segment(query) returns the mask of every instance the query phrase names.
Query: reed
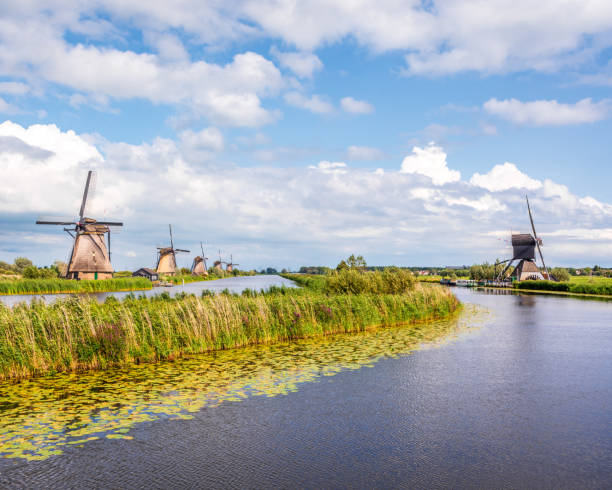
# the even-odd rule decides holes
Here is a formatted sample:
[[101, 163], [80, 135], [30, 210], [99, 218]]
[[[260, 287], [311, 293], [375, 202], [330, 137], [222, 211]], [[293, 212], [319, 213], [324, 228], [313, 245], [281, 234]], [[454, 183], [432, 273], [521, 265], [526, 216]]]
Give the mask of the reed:
[[604, 278], [605, 279], [591, 282], [586, 281], [578, 282], [571, 281], [567, 282], [537, 281], [523, 281], [514, 283], [515, 289], [565, 292], [581, 294], [604, 295], [612, 295], [612, 279]]
[[18, 280], [0, 281], [0, 294], [8, 295], [19, 294], [73, 293], [87, 293], [117, 291], [144, 290], [153, 288], [151, 282], [145, 278], [131, 277], [100, 280], [70, 280], [58, 278], [50, 279], [26, 279]]
[[375, 326], [387, 326], [400, 323], [414, 323], [448, 316], [458, 309], [459, 303], [448, 289], [419, 285], [402, 294], [326, 294], [312, 289], [278, 288], [266, 293], [245, 292], [242, 296], [227, 294], [195, 296], [186, 294], [175, 298], [163, 295], [149, 299], [130, 297], [121, 302], [112, 297], [102, 304], [90, 299], [72, 298], [48, 304], [37, 301], [12, 307], [0, 306], [0, 378], [24, 378], [46, 373], [97, 369], [129, 363], [173, 359], [183, 355], [244, 346], [347, 332], [359, 332]]

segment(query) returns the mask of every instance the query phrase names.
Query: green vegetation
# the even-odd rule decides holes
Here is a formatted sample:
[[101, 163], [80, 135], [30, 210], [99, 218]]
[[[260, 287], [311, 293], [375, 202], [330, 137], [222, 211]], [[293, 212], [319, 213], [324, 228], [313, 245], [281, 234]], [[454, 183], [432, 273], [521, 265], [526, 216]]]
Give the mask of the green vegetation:
[[547, 291], [566, 292], [580, 294], [605, 295], [612, 295], [612, 278], [598, 278], [598, 280], [592, 280], [592, 278], [580, 278], [572, 277], [569, 282], [535, 281], [523, 281], [514, 283], [514, 288], [522, 290], [538, 290]]
[[374, 326], [386, 326], [446, 317], [458, 309], [460, 303], [447, 289], [415, 284], [412, 274], [406, 271], [389, 270], [375, 273], [362, 273], [350, 269], [341, 273], [314, 279], [302, 275], [299, 280], [306, 288], [273, 288], [265, 294], [247, 290], [241, 296], [228, 294], [212, 295], [205, 291], [201, 298], [183, 294], [171, 299], [166, 293], [150, 299], [130, 297], [122, 302], [111, 296], [103, 305], [92, 299], [77, 298], [58, 301], [49, 305], [36, 301], [29, 305], [21, 304], [12, 308], [0, 306], [0, 378], [21, 378], [54, 371], [75, 371], [145, 361], [171, 359], [187, 354], [339, 333], [363, 331]]
[[550, 271], [553, 277], [554, 278], [558, 281], [569, 281], [571, 277], [570, 274], [567, 269], [559, 267], [557, 267], [550, 270]]
[[505, 264], [499, 265], [496, 268], [495, 264], [490, 264], [486, 262], [482, 264], [475, 264], [469, 268], [469, 273], [470, 279], [479, 281], [482, 280], [489, 280], [491, 281], [496, 279], [499, 272], [501, 272]]
[[63, 293], [89, 293], [113, 291], [122, 291], [143, 290], [152, 288], [151, 282], [144, 278], [116, 278], [104, 280], [70, 280], [57, 278], [53, 279], [38, 279], [0, 280], [0, 294], [40, 294]]

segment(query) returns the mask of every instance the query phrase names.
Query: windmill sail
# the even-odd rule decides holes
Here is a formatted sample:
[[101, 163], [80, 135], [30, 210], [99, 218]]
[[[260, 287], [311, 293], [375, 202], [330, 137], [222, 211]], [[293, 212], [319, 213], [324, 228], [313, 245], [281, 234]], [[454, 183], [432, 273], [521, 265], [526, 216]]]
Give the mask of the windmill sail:
[[528, 210], [531, 226], [533, 231], [533, 235], [537, 246], [538, 252], [542, 262], [542, 267], [545, 272], [547, 277], [549, 275], [544, 261], [543, 256], [541, 249], [541, 239], [537, 236], [529, 202], [527, 194], [526, 199]]

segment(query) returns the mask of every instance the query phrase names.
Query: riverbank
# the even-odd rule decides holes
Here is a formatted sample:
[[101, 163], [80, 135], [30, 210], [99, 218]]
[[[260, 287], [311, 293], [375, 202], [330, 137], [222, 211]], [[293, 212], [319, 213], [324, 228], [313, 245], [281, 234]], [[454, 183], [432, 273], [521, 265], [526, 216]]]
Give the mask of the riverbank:
[[182, 355], [340, 333], [358, 332], [377, 327], [405, 323], [419, 324], [424, 321], [447, 317], [461, 308], [458, 301], [447, 289], [416, 285], [404, 294], [343, 294], [329, 295], [310, 289], [293, 289], [275, 288], [266, 294], [247, 291], [240, 296], [225, 294], [214, 295], [141, 298], [129, 298], [121, 302], [113, 298], [100, 305], [94, 300], [78, 298], [58, 301], [49, 305], [39, 302], [18, 305], [12, 308], [0, 306], [0, 379], [23, 378], [63, 371], [79, 371], [178, 358]]
[[57, 294], [110, 292], [129, 291], [148, 290], [152, 289], [152, 282], [145, 278], [131, 277], [98, 280], [73, 280], [57, 278], [51, 279], [25, 279], [0, 281], [0, 295], [50, 294]]

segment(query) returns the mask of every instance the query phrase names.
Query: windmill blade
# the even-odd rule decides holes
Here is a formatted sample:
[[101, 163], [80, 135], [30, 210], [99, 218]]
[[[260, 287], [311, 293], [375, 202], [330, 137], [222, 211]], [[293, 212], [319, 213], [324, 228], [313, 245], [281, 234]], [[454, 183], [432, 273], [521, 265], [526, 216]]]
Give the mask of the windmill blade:
[[90, 170], [88, 173], [85, 187], [83, 195], [82, 202], [79, 213], [80, 220], [82, 221], [88, 208], [87, 207], [88, 199], [91, 193], [92, 195], [95, 185], [95, 172]]
[[78, 224], [74, 221], [54, 221], [38, 220], [37, 219], [36, 224], [55, 225], [61, 225], [65, 226], [69, 225], [73, 225]]
[[203, 259], [205, 256], [203, 248], [203, 246], [202, 242], [200, 242], [202, 254]]
[[110, 221], [96, 221], [95, 224], [110, 226], [117, 226], [122, 227], [123, 225], [123, 223], [122, 222]]
[[536, 244], [542, 263], [543, 268], [547, 275], [548, 277], [548, 271], [545, 265], [542, 252], [541, 253], [540, 241], [541, 241], [538, 237], [536, 232], [528, 198], [526, 194], [526, 199], [528, 210], [530, 220]]
[[180, 249], [174, 249], [175, 252], [181, 252], [190, 253], [190, 250]]
[[173, 242], [173, 238], [171, 224], [169, 224], [170, 237], [171, 243], [171, 248], [174, 249]]
[[107, 244], [108, 249], [108, 253], [109, 261], [111, 260], [111, 231], [109, 227], [107, 238], [108, 246]]

